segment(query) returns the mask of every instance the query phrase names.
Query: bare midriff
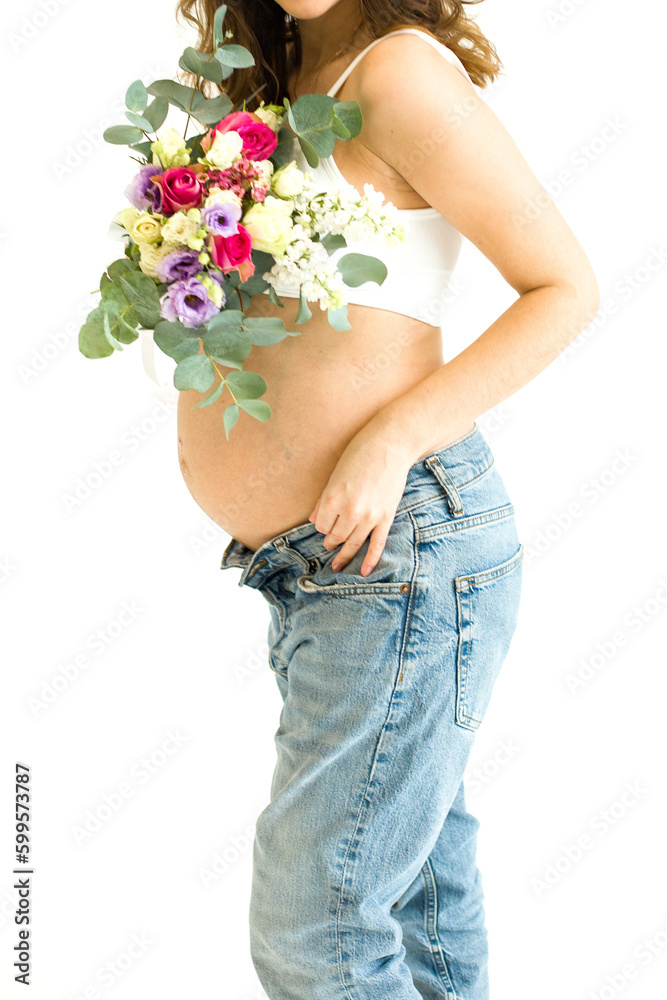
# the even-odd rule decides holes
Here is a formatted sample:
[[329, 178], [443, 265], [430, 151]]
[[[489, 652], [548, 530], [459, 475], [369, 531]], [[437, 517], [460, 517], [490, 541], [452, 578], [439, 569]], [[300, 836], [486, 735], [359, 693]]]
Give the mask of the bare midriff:
[[[266, 294], [251, 299], [247, 315], [280, 315], [287, 329], [302, 331], [266, 348], [254, 345], [243, 369], [260, 374], [268, 386], [262, 398], [272, 407], [271, 417], [263, 423], [242, 411], [227, 440], [223, 424], [223, 411], [232, 400], [226, 388], [216, 402], [200, 409], [193, 406], [207, 395], [194, 390], [180, 391], [178, 404], [178, 447], [180, 468], [189, 491], [202, 510], [226, 532], [254, 550], [273, 537], [307, 521], [346, 445], [376, 412], [443, 365], [441, 329], [404, 315], [355, 304], [348, 305], [349, 331], [337, 331], [330, 326], [325, 312], [313, 303], [313, 318], [303, 325], [294, 324], [299, 299], [283, 298], [284, 308], [269, 303]], [[437, 447], [444, 447], [462, 435], [459, 428], [455, 437], [445, 437]], [[224, 377], [231, 369], [218, 365]], [[414, 461], [438, 449], [433, 447]], [[212, 388], [221, 381], [217, 374]]]

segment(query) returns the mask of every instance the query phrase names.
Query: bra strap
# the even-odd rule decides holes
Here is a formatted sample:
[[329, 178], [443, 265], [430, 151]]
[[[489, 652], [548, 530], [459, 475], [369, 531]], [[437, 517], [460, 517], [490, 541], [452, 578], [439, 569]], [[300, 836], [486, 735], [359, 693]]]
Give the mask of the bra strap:
[[425, 32], [417, 28], [402, 28], [388, 33], [376, 39], [360, 52], [339, 77], [327, 93], [327, 96], [334, 96], [368, 51], [384, 39], [395, 35], [409, 33], [418, 35], [422, 37], [435, 48], [436, 48], [457, 67], [468, 80], [472, 82], [462, 62], [455, 53], [441, 42], [433, 38]]

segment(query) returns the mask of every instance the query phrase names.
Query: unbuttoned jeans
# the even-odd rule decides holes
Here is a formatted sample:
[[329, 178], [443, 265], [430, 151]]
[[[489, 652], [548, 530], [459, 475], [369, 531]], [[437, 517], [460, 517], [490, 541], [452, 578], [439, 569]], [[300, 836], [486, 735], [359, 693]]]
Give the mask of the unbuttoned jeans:
[[380, 561], [366, 578], [360, 572], [368, 538], [348, 564], [335, 573], [330, 566], [338, 549], [327, 551], [313, 522], [302, 523], [252, 550], [233, 538], [223, 553], [221, 568], [243, 567], [238, 584], [258, 588], [270, 606], [269, 661], [283, 699], [275, 742], [277, 757], [268, 804], [259, 815], [255, 831], [249, 938], [254, 967], [270, 1000], [485, 1000], [488, 996], [488, 953], [481, 878], [475, 861], [478, 820], [466, 810], [463, 777], [473, 744], [516, 627], [521, 587], [523, 548], [518, 539], [513, 507], [487, 441], [476, 423], [472, 432], [412, 465]]

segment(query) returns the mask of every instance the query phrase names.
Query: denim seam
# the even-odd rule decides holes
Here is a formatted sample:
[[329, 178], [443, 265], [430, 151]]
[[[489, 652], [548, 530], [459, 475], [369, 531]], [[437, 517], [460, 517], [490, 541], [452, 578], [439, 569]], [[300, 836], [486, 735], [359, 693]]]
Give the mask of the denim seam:
[[438, 901], [436, 882], [429, 858], [427, 858], [421, 870], [425, 885], [427, 902], [425, 912], [425, 932], [430, 945], [430, 951], [437, 975], [445, 991], [448, 1000], [457, 1000], [455, 991], [442, 946], [437, 933]]
[[[423, 499], [415, 501], [415, 503], [406, 506], [397, 511], [399, 515], [409, 512], [426, 504], [441, 501], [443, 497], [443, 493], [439, 492], [436, 494], [430, 495]], [[462, 483], [454, 483], [455, 488], [460, 491], [487, 474], [495, 464], [495, 459], [480, 472], [476, 475]]]
[[437, 538], [449, 533], [484, 524], [511, 516], [515, 514], [515, 509], [512, 503], [489, 512], [471, 515], [464, 520], [419, 528], [419, 541], [425, 541]]
[[356, 855], [352, 851], [352, 844], [357, 836], [364, 811], [368, 812], [371, 800], [369, 794], [372, 787], [378, 758], [388, 726], [396, 709], [398, 685], [403, 673], [403, 664], [406, 639], [411, 621], [415, 587], [414, 582], [418, 579], [419, 555], [415, 537], [413, 537], [413, 551], [415, 555], [411, 585], [405, 609], [397, 668], [385, 718], [380, 730], [373, 752], [367, 780], [359, 805], [355, 824], [342, 863], [335, 922], [335, 946], [340, 983], [348, 1000], [355, 1000], [352, 994], [355, 985], [346, 983], [343, 964], [341, 933], [341, 917], [348, 864], [351, 876]]
[[[470, 629], [473, 624], [472, 599], [472, 591], [468, 588], [461, 590], [457, 585], [456, 589], [457, 611], [459, 618], [459, 639], [457, 651], [457, 681], [456, 704], [456, 722], [468, 729], [477, 729], [482, 721], [466, 712], [467, 683], [469, 676], [469, 655], [470, 639], [463, 636], [462, 630], [465, 623]], [[476, 723], [475, 727], [471, 723]]]

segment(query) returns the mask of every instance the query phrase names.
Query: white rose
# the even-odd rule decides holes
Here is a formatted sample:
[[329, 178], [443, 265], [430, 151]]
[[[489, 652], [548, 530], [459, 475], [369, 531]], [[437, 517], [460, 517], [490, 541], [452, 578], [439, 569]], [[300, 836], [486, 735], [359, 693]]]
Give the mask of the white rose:
[[264, 202], [253, 205], [246, 213], [242, 221], [251, 238], [253, 249], [267, 252], [281, 257], [291, 240], [293, 225], [291, 215], [292, 208], [290, 203], [269, 195]]
[[216, 132], [214, 140], [206, 155], [206, 160], [215, 167], [222, 170], [228, 169], [240, 157], [243, 146], [243, 140], [238, 132], [230, 130], [226, 133]]
[[188, 244], [188, 240], [192, 237], [195, 237], [199, 228], [199, 223], [196, 219], [190, 218], [184, 211], [179, 211], [169, 217], [162, 227], [162, 236], [163, 240], [176, 244]]
[[274, 173], [272, 181], [272, 188], [280, 198], [291, 198], [299, 194], [303, 191], [304, 183], [304, 174], [293, 160]]

